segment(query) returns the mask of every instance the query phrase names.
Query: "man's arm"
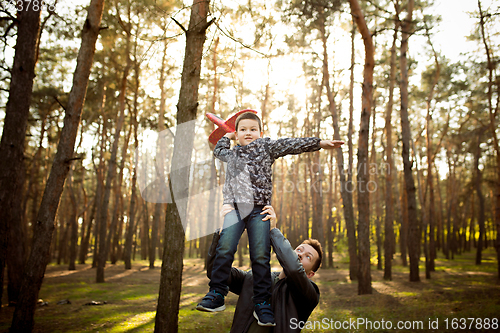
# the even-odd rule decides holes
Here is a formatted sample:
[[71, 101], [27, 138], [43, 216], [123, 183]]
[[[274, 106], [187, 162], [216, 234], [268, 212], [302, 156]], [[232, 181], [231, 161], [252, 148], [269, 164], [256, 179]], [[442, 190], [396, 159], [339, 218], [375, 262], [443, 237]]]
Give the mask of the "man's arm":
[[319, 300], [319, 293], [315, 286], [307, 276], [305, 271], [296, 253], [287, 239], [283, 235], [279, 229], [273, 228], [270, 232], [271, 242], [279, 262], [282, 267], [287, 278], [287, 282], [295, 287], [294, 290], [300, 298], [306, 300], [308, 303], [316, 305]]

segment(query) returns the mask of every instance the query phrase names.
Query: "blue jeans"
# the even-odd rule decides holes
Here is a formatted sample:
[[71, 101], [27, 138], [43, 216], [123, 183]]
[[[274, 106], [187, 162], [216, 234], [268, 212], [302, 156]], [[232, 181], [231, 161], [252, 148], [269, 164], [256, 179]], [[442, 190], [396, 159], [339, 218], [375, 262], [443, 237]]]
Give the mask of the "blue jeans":
[[211, 291], [215, 290], [223, 295], [227, 295], [229, 288], [227, 284], [238, 243], [245, 228], [247, 229], [249, 243], [250, 257], [252, 265], [253, 281], [253, 300], [255, 304], [270, 300], [272, 283], [271, 279], [270, 264], [270, 221], [261, 221], [267, 215], [261, 215], [263, 205], [255, 205], [248, 215], [242, 219], [238, 208], [225, 215], [224, 224], [216, 250], [216, 254], [212, 269], [211, 280], [209, 284]]

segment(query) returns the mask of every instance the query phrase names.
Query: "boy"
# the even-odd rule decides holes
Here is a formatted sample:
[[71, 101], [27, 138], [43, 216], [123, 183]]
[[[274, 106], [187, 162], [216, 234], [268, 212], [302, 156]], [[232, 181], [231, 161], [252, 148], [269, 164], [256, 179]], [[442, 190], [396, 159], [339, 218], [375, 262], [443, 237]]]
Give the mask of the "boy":
[[[272, 193], [272, 165], [277, 158], [288, 155], [316, 151], [320, 149], [332, 149], [340, 147], [343, 141], [322, 140], [318, 138], [286, 138], [275, 140], [268, 138], [262, 138], [262, 127], [260, 118], [252, 112], [240, 114], [236, 121], [234, 133], [228, 133], [218, 141], [214, 151], [214, 156], [227, 163], [226, 180], [223, 187], [224, 205], [231, 205], [234, 209], [225, 216], [211, 275], [210, 290], [197, 306], [197, 310], [214, 312], [225, 310], [224, 299], [228, 292], [227, 282], [239, 240], [245, 228], [247, 229], [252, 267], [253, 281], [253, 288], [254, 316], [260, 326], [275, 326], [274, 314], [270, 302], [272, 282], [270, 268], [270, 255], [269, 218], [261, 216], [264, 206], [270, 205]], [[234, 138], [238, 141], [238, 145], [231, 149], [229, 140]]]

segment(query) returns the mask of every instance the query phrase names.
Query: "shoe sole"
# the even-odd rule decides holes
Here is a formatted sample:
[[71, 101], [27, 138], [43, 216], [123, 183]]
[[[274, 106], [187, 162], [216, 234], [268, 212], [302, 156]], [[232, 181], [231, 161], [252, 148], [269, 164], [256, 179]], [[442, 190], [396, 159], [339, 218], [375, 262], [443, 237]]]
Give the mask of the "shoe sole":
[[225, 310], [225, 305], [219, 306], [221, 307], [213, 308], [214, 309], [210, 308], [204, 307], [201, 305], [197, 305], [196, 308], [197, 310], [207, 312], [219, 312]]
[[269, 323], [264, 323], [260, 322], [259, 318], [258, 317], [258, 316], [254, 310], [253, 315], [257, 321], [259, 326], [270, 327], [276, 326], [276, 324], [271, 322]]

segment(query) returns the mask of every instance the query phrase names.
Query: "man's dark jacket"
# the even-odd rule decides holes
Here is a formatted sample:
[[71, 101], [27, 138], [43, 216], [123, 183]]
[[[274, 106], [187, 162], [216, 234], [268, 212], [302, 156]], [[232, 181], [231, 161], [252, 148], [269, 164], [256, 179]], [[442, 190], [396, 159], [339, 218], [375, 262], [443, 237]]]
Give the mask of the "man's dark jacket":
[[[299, 332], [298, 323], [307, 321], [310, 315], [319, 302], [319, 290], [316, 284], [309, 279], [296, 253], [289, 242], [278, 229], [274, 228], [270, 232], [271, 243], [281, 266], [287, 276], [273, 284], [271, 304], [272, 304], [276, 322], [274, 333]], [[253, 292], [253, 284], [252, 271], [245, 271], [232, 267], [228, 282], [229, 290], [239, 296], [230, 333], [246, 333], [254, 319], [253, 315], [254, 305], [252, 300]], [[207, 275], [210, 279], [213, 262], [215, 258], [215, 251], [220, 235], [216, 232], [208, 254], [207, 269]], [[272, 278], [274, 282], [280, 272], [272, 272]]]

